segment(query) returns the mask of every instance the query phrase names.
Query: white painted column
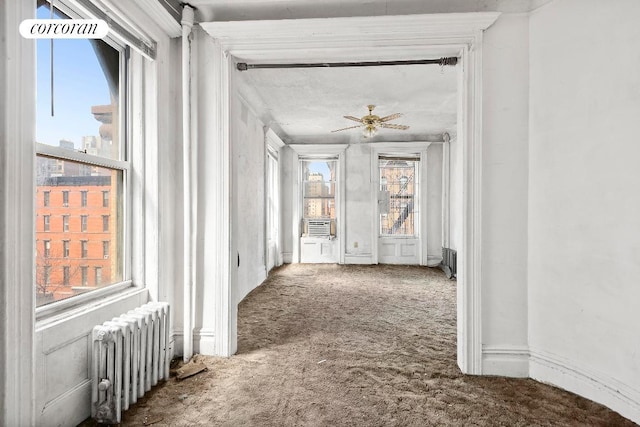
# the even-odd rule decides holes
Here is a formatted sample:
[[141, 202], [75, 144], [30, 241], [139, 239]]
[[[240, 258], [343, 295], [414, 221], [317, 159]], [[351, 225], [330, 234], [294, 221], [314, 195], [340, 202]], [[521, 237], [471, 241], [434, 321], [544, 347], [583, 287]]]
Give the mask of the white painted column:
[[35, 320], [34, 273], [34, 173], [35, 113], [35, 41], [22, 38], [17, 27], [23, 20], [35, 17], [35, 1], [18, 1], [0, 0], [0, 105], [0, 173], [0, 425], [7, 426], [35, 425], [35, 398], [34, 329]]
[[443, 133], [443, 151], [442, 174], [442, 244], [443, 248], [450, 248], [450, 172], [450, 135], [447, 133]]
[[191, 55], [190, 42], [190, 36], [194, 20], [194, 9], [186, 4], [183, 8], [182, 25], [182, 115], [183, 137], [183, 205], [184, 236], [183, 249], [184, 253], [183, 264], [183, 292], [183, 361], [188, 361], [193, 355], [193, 307], [192, 303], [194, 282], [192, 276], [193, 267], [192, 246], [192, 224], [191, 163], [191, 72], [190, 59]]

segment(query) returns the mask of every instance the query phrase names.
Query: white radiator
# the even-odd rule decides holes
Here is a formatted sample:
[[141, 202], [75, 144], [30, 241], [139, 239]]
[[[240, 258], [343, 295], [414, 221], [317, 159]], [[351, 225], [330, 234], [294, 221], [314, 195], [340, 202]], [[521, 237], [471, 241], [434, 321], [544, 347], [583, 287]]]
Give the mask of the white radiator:
[[169, 368], [171, 356], [169, 346], [170, 309], [168, 303], [151, 302], [93, 328], [92, 351], [92, 417], [99, 423], [116, 424], [121, 422], [121, 413], [134, 403], [161, 380], [169, 378]]

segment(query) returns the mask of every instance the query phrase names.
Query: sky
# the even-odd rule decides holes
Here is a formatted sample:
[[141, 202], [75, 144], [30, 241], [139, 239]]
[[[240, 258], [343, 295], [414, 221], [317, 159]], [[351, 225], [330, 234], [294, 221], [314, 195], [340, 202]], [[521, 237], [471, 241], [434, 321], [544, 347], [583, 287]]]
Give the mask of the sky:
[[[101, 123], [96, 120], [91, 113], [91, 106], [110, 104], [110, 95], [106, 79], [89, 41], [82, 39], [54, 39], [54, 117], [51, 117], [50, 62], [50, 39], [38, 39], [37, 44], [37, 66], [36, 141], [50, 145], [58, 146], [59, 139], [73, 140], [76, 148], [81, 148], [82, 136], [98, 136]], [[48, 8], [40, 7], [37, 12], [37, 18], [48, 19], [50, 13]]]
[[329, 181], [330, 179], [330, 171], [326, 161], [311, 161], [313, 162], [309, 162], [309, 168], [310, 172], [321, 173], [322, 173], [325, 181]]

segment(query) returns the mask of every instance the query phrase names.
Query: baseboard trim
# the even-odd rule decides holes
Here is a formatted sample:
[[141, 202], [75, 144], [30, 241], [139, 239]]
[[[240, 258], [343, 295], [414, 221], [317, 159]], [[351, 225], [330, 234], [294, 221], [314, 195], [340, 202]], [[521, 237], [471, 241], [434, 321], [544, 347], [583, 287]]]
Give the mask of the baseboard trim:
[[368, 265], [377, 264], [373, 260], [372, 254], [345, 254], [344, 259], [344, 264], [353, 264]]
[[580, 366], [560, 356], [540, 351], [530, 350], [530, 377], [538, 381], [554, 385], [604, 405], [636, 423], [640, 424], [640, 391], [608, 375]]
[[[215, 350], [215, 334], [213, 330], [207, 329], [195, 329], [193, 335], [193, 348], [195, 353], [206, 355], [216, 355]], [[174, 357], [183, 355], [183, 330], [175, 330], [171, 336], [171, 341], [173, 341], [173, 351]]]
[[529, 377], [529, 349], [525, 346], [483, 346], [482, 353], [482, 375], [493, 375], [518, 378], [525, 378]]

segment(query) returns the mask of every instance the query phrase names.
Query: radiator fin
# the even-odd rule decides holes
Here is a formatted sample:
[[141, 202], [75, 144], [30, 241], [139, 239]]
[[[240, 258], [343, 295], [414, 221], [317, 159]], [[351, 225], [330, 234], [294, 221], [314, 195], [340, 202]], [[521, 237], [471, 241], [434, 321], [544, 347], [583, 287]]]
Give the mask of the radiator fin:
[[457, 251], [449, 248], [443, 248], [442, 253], [443, 257], [442, 264], [442, 268], [448, 278], [457, 277]]

